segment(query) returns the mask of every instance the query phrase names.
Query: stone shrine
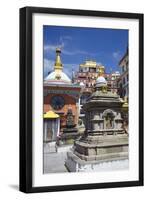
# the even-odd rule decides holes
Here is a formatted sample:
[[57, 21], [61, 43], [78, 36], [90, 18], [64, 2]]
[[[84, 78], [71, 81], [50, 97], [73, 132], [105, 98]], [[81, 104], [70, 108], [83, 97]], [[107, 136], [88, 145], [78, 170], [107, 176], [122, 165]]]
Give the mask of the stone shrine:
[[75, 141], [74, 145], [71, 151], [67, 153], [67, 160], [65, 161], [65, 165], [69, 171], [73, 172], [88, 171], [115, 170], [114, 169], [128, 168], [128, 135], [125, 130], [123, 126], [122, 112], [122, 108], [123, 102], [117, 94], [110, 91], [107, 86], [107, 82], [103, 76], [104, 72], [104, 68], [102, 65], [99, 69], [99, 74], [95, 86], [95, 90], [83, 106], [85, 112], [86, 128], [85, 132], [80, 139]]
[[76, 128], [76, 124], [74, 122], [74, 117], [72, 111], [71, 107], [70, 109], [69, 107], [67, 114], [66, 124], [66, 128], [63, 129], [63, 134], [61, 135], [61, 139], [62, 143], [66, 145], [67, 144], [73, 144], [75, 139], [76, 139], [81, 135], [78, 133], [78, 129]]

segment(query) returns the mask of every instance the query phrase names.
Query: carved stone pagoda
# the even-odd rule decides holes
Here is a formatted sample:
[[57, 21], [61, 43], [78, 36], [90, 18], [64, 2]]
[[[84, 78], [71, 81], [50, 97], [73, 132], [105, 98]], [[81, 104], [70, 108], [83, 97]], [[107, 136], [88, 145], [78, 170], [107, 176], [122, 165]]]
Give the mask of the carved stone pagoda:
[[99, 74], [96, 83], [95, 90], [83, 106], [84, 112], [85, 110], [86, 129], [84, 134], [79, 140], [75, 141], [72, 151], [67, 153], [67, 159], [65, 164], [69, 171], [73, 172], [76, 171], [96, 171], [114, 169], [128, 168], [128, 135], [125, 130], [123, 126], [122, 112], [122, 108], [123, 102], [116, 93], [112, 93], [107, 87], [107, 82], [103, 76], [104, 72], [104, 68], [103, 66], [99, 68]]

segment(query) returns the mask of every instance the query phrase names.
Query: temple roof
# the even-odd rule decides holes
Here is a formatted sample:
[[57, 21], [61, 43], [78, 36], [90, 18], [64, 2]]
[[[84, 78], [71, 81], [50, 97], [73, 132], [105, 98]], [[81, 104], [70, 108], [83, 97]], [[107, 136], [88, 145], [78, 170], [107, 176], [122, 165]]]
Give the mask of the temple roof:
[[47, 111], [49, 112], [45, 113], [43, 117], [45, 118], [43, 119], [54, 119], [59, 118], [59, 115], [55, 113], [52, 111]]
[[80, 67], [90, 67], [94, 68], [98, 67], [96, 61], [90, 60], [86, 60], [85, 63], [80, 64]]

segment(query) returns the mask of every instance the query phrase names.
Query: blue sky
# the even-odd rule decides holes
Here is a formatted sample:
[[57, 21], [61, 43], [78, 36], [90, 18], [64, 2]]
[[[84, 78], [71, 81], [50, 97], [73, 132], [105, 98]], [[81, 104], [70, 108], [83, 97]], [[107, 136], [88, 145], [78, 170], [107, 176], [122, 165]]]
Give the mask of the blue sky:
[[55, 52], [56, 47], [60, 47], [62, 51], [61, 56], [62, 61], [64, 68], [64, 72], [70, 76], [72, 69], [77, 72], [79, 68], [79, 64], [83, 63], [87, 59], [92, 59], [99, 63], [100, 63], [106, 67], [106, 72], [115, 71], [119, 71], [118, 63], [124, 54], [126, 50], [128, 43], [128, 30], [114, 29], [110, 29], [88, 28], [74, 27], [52, 26], [43, 26], [44, 56], [44, 78], [48, 72], [54, 70]]

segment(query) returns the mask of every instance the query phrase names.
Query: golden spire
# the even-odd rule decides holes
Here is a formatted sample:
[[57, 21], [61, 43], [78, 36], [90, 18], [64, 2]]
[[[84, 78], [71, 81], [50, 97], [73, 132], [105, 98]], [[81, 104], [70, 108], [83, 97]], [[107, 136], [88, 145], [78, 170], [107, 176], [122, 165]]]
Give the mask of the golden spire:
[[57, 72], [62, 71], [63, 66], [62, 65], [60, 56], [61, 50], [60, 48], [56, 48], [56, 58], [54, 67], [55, 71], [59, 71]]
[[99, 66], [98, 71], [98, 78], [100, 76], [104, 76], [105, 68], [104, 66]]
[[128, 112], [129, 107], [128, 102], [128, 97], [125, 96], [123, 100], [121, 101], [123, 102], [122, 107], [122, 111], [127, 112]]

